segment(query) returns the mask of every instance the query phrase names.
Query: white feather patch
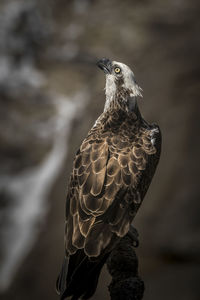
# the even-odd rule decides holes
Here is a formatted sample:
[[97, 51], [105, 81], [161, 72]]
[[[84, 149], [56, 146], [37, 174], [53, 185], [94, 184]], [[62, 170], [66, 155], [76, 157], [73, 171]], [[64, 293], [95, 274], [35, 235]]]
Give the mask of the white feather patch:
[[105, 105], [104, 110], [105, 111], [109, 108], [110, 104], [114, 97], [116, 93], [116, 89], [115, 76], [111, 74], [107, 74], [106, 77], [106, 85], [105, 89], [106, 97], [106, 101]]
[[[128, 90], [130, 91], [130, 97], [134, 97], [138, 96], [142, 97], [141, 91], [143, 90], [137, 85], [137, 84], [135, 80], [134, 74], [128, 66], [124, 64], [119, 62], [113, 61], [112, 64], [115, 65], [115, 64], [121, 68], [124, 81], [123, 87]], [[113, 74], [107, 74], [106, 77], [106, 87], [105, 85], [106, 100], [104, 110], [105, 111], [109, 109], [110, 104], [113, 100], [115, 96], [117, 88], [116, 87], [116, 82], [115, 84], [116, 76]]]

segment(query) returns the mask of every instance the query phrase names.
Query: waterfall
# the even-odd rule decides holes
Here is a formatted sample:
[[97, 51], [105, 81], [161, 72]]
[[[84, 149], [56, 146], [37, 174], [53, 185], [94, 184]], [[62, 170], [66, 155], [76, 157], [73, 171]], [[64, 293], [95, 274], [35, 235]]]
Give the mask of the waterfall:
[[59, 173], [63, 162], [67, 154], [68, 146], [67, 142], [71, 132], [73, 119], [85, 104], [86, 94], [83, 92], [76, 95], [70, 99], [65, 96], [54, 95], [52, 101], [56, 108], [56, 112], [52, 119], [48, 121], [46, 125], [42, 127], [38, 127], [38, 134], [45, 135], [53, 134], [53, 142], [51, 150], [46, 155], [42, 162], [30, 169], [26, 170], [15, 176], [5, 176], [0, 179], [1, 189], [8, 192], [13, 200], [12, 205], [7, 207], [5, 212], [9, 219], [5, 226], [1, 229], [3, 233], [1, 240], [1, 260], [2, 262], [0, 272], [0, 290], [6, 289], [11, 282], [13, 276], [27, 254], [33, 245], [37, 237], [39, 230], [38, 225], [39, 221], [43, 219], [48, 210], [47, 198], [51, 187]]

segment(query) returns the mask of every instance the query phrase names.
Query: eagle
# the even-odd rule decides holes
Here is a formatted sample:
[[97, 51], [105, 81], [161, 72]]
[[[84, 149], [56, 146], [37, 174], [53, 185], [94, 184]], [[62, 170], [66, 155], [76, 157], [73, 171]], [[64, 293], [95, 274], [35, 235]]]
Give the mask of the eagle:
[[109, 255], [122, 237], [129, 233], [132, 222], [138, 210], [147, 191], [155, 172], [159, 160], [161, 149], [161, 133], [159, 127], [155, 123], [151, 124], [144, 120], [140, 112], [137, 101], [138, 97], [141, 97], [141, 89], [136, 82], [134, 74], [128, 66], [122, 63], [103, 58], [96, 63], [104, 72], [106, 76], [106, 84], [105, 89], [106, 99], [103, 112], [98, 118], [79, 148], [73, 162], [73, 169], [70, 177], [66, 202], [65, 250], [65, 256], [61, 271], [56, 282], [56, 288], [61, 300], [71, 296], [71, 300], [84, 299], [89, 299], [95, 292], [101, 270]]

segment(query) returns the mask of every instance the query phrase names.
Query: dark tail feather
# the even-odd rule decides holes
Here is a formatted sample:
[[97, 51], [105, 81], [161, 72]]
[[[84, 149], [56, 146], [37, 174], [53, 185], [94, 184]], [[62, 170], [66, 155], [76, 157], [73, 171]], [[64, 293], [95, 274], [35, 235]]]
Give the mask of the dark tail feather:
[[56, 290], [59, 295], [62, 295], [64, 292], [66, 288], [67, 277], [68, 269], [68, 264], [69, 260], [65, 255], [64, 259], [60, 274], [59, 275], [56, 282]]
[[[72, 300], [76, 300], [82, 297], [82, 299], [89, 299], [94, 293], [96, 289], [98, 283], [98, 279], [102, 268], [107, 259], [109, 254], [105, 254], [99, 258], [95, 260], [91, 260], [85, 255], [83, 250], [78, 250], [74, 255], [69, 256], [69, 263], [67, 267], [64, 266], [65, 262], [64, 263], [60, 274], [57, 281], [57, 290], [60, 291], [61, 298], [59, 299], [63, 300], [67, 297], [72, 297]], [[67, 279], [67, 284], [65, 283]]]

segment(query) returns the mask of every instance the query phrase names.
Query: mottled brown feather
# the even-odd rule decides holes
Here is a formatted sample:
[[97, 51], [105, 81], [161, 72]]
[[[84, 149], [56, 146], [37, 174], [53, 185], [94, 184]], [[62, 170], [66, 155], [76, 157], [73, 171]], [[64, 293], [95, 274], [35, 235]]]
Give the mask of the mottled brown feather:
[[77, 250], [77, 249], [72, 243], [73, 227], [73, 218], [70, 216], [69, 216], [65, 226], [65, 241], [66, 249], [69, 254], [74, 254]]
[[70, 211], [71, 215], [75, 215], [77, 212], [77, 207], [78, 203], [76, 202], [78, 202], [76, 197], [75, 196], [75, 195], [71, 197], [70, 206]]
[[117, 194], [119, 187], [120, 186], [118, 186], [113, 182], [114, 183], [110, 185], [106, 188], [104, 196], [106, 199], [111, 201], [111, 204], [114, 199], [116, 194]]
[[91, 156], [91, 161], [93, 162], [95, 161], [99, 158], [100, 154], [100, 153], [97, 149], [96, 151], [92, 151]]
[[106, 166], [101, 170], [102, 171], [95, 174], [94, 175], [93, 179], [94, 179], [92, 187], [90, 191], [90, 193], [94, 196], [98, 196], [101, 192], [102, 191], [105, 178]]
[[95, 217], [90, 217], [90, 219], [86, 221], [82, 221], [79, 217], [79, 223], [81, 235], [82, 234], [85, 238], [88, 234], [90, 229], [94, 223], [95, 221]]
[[128, 167], [129, 166], [130, 173], [135, 174], [138, 172], [138, 169], [136, 165], [133, 161], [129, 161]]
[[119, 165], [123, 168], [127, 166], [128, 162], [128, 156], [126, 155], [119, 155], [118, 159]]
[[115, 176], [118, 172], [120, 168], [118, 161], [113, 157], [108, 161], [107, 170], [107, 174], [110, 176]]
[[121, 169], [119, 169], [114, 178], [114, 182], [118, 185], [121, 186], [122, 184], [122, 180]]
[[112, 184], [114, 180], [114, 176], [109, 176], [107, 171], [106, 183], [105, 181], [105, 187], [106, 187]]
[[122, 219], [124, 215], [124, 211], [126, 207], [123, 205], [119, 205], [119, 207], [117, 211], [115, 211], [113, 210], [112, 214], [109, 215], [109, 224], [111, 225], [115, 225], [119, 223]]
[[78, 182], [80, 187], [84, 185], [89, 175], [89, 171], [88, 173], [85, 172], [83, 173], [79, 176], [77, 176], [78, 178]]
[[90, 153], [84, 152], [82, 155], [82, 165], [84, 166], [88, 166], [91, 161], [90, 160]]
[[81, 219], [81, 221], [87, 221], [91, 219], [91, 215], [87, 213], [86, 214], [86, 209], [84, 210], [81, 204], [83, 203], [83, 201], [79, 202], [81, 201], [78, 201], [78, 211], [77, 209], [78, 213], [79, 219]]
[[83, 196], [83, 201], [85, 205], [85, 206], [87, 209], [91, 214], [96, 211], [101, 207], [102, 203], [102, 199], [98, 198], [98, 197], [96, 198], [90, 194]]
[[79, 167], [77, 174], [79, 176], [83, 175], [85, 171], [85, 167], [84, 166], [80, 166], [82, 167]]
[[85, 241], [85, 251], [88, 256], [92, 257], [99, 256], [101, 252], [109, 243], [112, 237], [112, 233], [110, 229], [108, 224], [102, 223], [97, 223], [99, 224], [94, 224], [94, 225], [91, 229]]
[[92, 169], [90, 168], [91, 171], [89, 173], [89, 175], [88, 175], [86, 180], [82, 187], [82, 194], [85, 195], [89, 194], [91, 190], [93, 184], [94, 174], [92, 171]]
[[79, 226], [80, 225], [79, 220], [78, 213], [76, 213], [73, 217], [73, 229], [72, 242], [73, 246], [74, 246], [79, 249], [82, 248], [83, 248], [85, 239], [84, 240], [84, 236], [81, 233]]
[[[125, 114], [115, 111], [113, 115], [111, 113], [107, 116], [108, 120], [91, 129], [87, 137], [83, 142], [74, 160], [74, 168], [72, 173], [67, 197], [66, 214], [67, 226], [65, 238], [66, 250], [69, 254], [75, 253], [77, 249], [83, 248], [87, 256], [97, 256], [107, 247], [112, 247], [109, 243], [115, 238], [124, 236], [127, 232], [131, 222], [147, 190], [155, 169], [159, 156], [159, 146], [151, 144], [151, 127], [143, 129], [141, 121], [135, 119], [131, 121]], [[140, 192], [140, 197], [138, 197], [138, 189]], [[155, 155], [158, 150], [158, 156]]]
[[131, 183], [131, 176], [126, 174], [123, 169], [122, 171], [122, 180], [125, 186], [126, 184], [128, 187]]
[[98, 173], [102, 171], [102, 170], [106, 165], [107, 158], [106, 160], [105, 157], [101, 157], [97, 159], [92, 165], [93, 171], [94, 173]]
[[82, 157], [83, 156], [79, 155], [75, 158], [75, 162], [74, 167], [78, 169], [79, 168], [82, 166]]
[[120, 218], [120, 221], [122, 222], [118, 222], [115, 226], [114, 224], [111, 228], [112, 232], [117, 233], [115, 234], [119, 237], [122, 237], [126, 235], [128, 231], [130, 226], [130, 222], [131, 220], [129, 216], [126, 215], [128, 214], [124, 214], [122, 218]]

